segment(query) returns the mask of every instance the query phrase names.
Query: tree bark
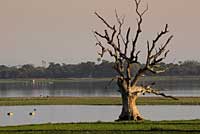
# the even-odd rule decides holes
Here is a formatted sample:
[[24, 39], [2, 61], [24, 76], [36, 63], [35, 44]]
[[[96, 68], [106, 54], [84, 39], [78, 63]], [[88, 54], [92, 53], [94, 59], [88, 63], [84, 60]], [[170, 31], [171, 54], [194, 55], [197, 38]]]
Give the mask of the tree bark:
[[122, 110], [120, 116], [119, 114], [119, 119], [116, 121], [130, 120], [134, 120], [138, 121], [139, 120], [143, 120], [143, 119], [136, 105], [136, 101], [138, 97], [137, 95], [130, 94], [128, 89], [124, 81], [124, 80], [122, 81], [118, 81], [118, 87], [119, 85], [122, 101]]
[[133, 95], [135, 96], [130, 96], [128, 97], [129, 101], [129, 107], [130, 111], [129, 109], [130, 112], [131, 120], [137, 120], [135, 121], [139, 120], [143, 120], [143, 119], [136, 105], [136, 101], [138, 97], [137, 95]]
[[129, 107], [128, 103], [129, 105], [127, 94], [123, 92], [121, 93], [122, 105], [122, 110], [118, 120], [120, 121], [121, 120], [130, 120]]

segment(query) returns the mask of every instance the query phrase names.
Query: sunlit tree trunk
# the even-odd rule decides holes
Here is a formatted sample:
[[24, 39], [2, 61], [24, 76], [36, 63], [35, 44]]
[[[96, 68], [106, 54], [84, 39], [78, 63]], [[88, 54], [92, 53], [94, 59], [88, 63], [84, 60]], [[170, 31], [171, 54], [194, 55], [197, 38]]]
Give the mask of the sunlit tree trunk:
[[[122, 105], [121, 115], [120, 113], [118, 121], [125, 120], [141, 120], [143, 119], [136, 105], [136, 101], [138, 97], [139, 96], [130, 94], [129, 88], [128, 90], [127, 88], [127, 84], [126, 86], [125, 82], [119, 82], [118, 80], [118, 85], [120, 89]], [[132, 90], [134, 89], [133, 87]]]
[[131, 118], [133, 120], [143, 120], [143, 118], [142, 118], [140, 113], [136, 105], [136, 101], [138, 97], [139, 96], [130, 96], [128, 97], [129, 99], [129, 106]]

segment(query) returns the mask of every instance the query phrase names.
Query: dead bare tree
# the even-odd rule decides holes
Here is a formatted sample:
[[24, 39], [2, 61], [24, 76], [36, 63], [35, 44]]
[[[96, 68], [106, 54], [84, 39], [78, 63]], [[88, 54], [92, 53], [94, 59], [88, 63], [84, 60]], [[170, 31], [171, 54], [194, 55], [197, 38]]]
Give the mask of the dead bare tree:
[[[120, 18], [116, 11], [115, 13], [116, 15], [117, 25], [111, 25], [99, 14], [95, 11], [95, 15], [105, 24], [106, 28], [103, 34], [97, 31], [94, 31], [94, 34], [97, 41], [95, 44], [101, 48], [101, 52], [98, 53], [102, 58], [106, 52], [107, 53], [114, 58], [114, 68], [119, 75], [116, 77], [119, 90], [121, 94], [122, 102], [122, 110], [118, 120], [141, 120], [143, 119], [136, 105], [136, 101], [139, 95], [147, 93], [151, 93], [156, 95], [160, 95], [164, 97], [168, 97], [174, 99], [174, 97], [165, 95], [165, 94], [153, 89], [149, 86], [137, 86], [138, 81], [143, 74], [147, 71], [154, 73], [159, 73], [165, 71], [160, 69], [159, 63], [165, 59], [169, 51], [167, 48], [167, 46], [173, 37], [171, 34], [163, 44], [164, 45], [157, 46], [159, 40], [165, 36], [166, 36], [169, 31], [168, 28], [168, 24], [166, 24], [165, 29], [158, 33], [153, 42], [147, 41], [147, 55], [145, 65], [141, 67], [141, 63], [137, 60], [140, 53], [141, 52], [136, 50], [136, 46], [138, 42], [138, 38], [139, 38], [142, 32], [142, 26], [143, 18], [144, 14], [148, 11], [148, 5], [143, 12], [139, 11], [139, 7], [142, 0], [134, 0], [136, 6], [135, 10], [138, 16], [137, 21], [137, 29], [135, 34], [132, 40], [130, 40], [131, 33], [131, 26], [126, 30], [125, 34], [122, 33], [122, 29], [124, 24], [124, 18]], [[132, 68], [134, 64], [140, 65], [140, 68], [134, 77], [131, 72]]]

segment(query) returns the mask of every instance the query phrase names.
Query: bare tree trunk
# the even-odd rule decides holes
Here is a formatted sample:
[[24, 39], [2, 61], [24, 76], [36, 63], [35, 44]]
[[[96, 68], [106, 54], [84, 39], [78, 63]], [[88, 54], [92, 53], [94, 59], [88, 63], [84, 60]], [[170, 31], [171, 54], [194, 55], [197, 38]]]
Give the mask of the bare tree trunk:
[[122, 110], [118, 120], [129, 120], [130, 119], [129, 108], [129, 104], [128, 106], [129, 102], [128, 104], [128, 98], [126, 93], [121, 93], [122, 98], [121, 96], [122, 100]]
[[128, 93], [128, 89], [126, 89], [126, 85], [125, 87], [124, 82], [118, 82], [118, 87], [119, 85], [122, 101], [122, 110], [118, 120], [116, 121], [127, 120], [143, 120], [143, 118], [142, 118], [140, 113], [136, 105], [136, 101], [138, 97], [137, 95], [132, 95]]
[[129, 106], [131, 118], [133, 120], [143, 120], [143, 118], [142, 118], [140, 113], [136, 105], [136, 101], [138, 97], [139, 96], [130, 96], [128, 97], [129, 99]]

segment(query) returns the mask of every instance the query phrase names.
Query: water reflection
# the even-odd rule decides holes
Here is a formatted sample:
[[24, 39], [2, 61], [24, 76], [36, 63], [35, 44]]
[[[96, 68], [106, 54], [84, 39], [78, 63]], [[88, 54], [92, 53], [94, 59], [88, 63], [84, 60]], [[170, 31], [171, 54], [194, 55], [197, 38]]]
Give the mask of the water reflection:
[[[0, 83], [0, 97], [27, 97], [32, 96], [36, 97], [41, 96], [119, 96], [119, 93], [117, 92], [118, 88], [117, 89], [116, 83], [113, 83], [107, 88], [104, 87], [108, 85], [108, 81], [81, 81], [79, 82], [59, 82], [55, 83], [47, 82], [37, 82], [34, 84], [30, 82], [28, 83]], [[177, 81], [173, 80], [171, 81], [158, 81], [155, 86], [155, 88], [161, 89], [162, 92], [176, 96], [199, 96], [200, 94], [200, 81], [198, 80], [189, 81], [187, 80], [181, 80]], [[145, 84], [149, 83], [151, 82], [148, 82], [144, 81], [139, 84]]]
[[[66, 106], [60, 105], [58, 106], [52, 105], [50, 106], [1, 106], [0, 109], [1, 118], [0, 122], [0, 126], [11, 125], [31, 124], [52, 123], [57, 123], [78, 122], [85, 122], [108, 121], [113, 121], [118, 118], [121, 108], [121, 106], [72, 106]], [[186, 119], [184, 120], [195, 119], [200, 119], [200, 113], [199, 115], [200, 107], [200, 106], [184, 106], [180, 105], [176, 106], [170, 105], [167, 105], [163, 106], [139, 106], [139, 109], [145, 119], [154, 120], [179, 120]], [[29, 113], [34, 111], [34, 109], [36, 109], [35, 114], [35, 115], [31, 117]], [[9, 116], [8, 117], [7, 112], [13, 112], [13, 116]]]

